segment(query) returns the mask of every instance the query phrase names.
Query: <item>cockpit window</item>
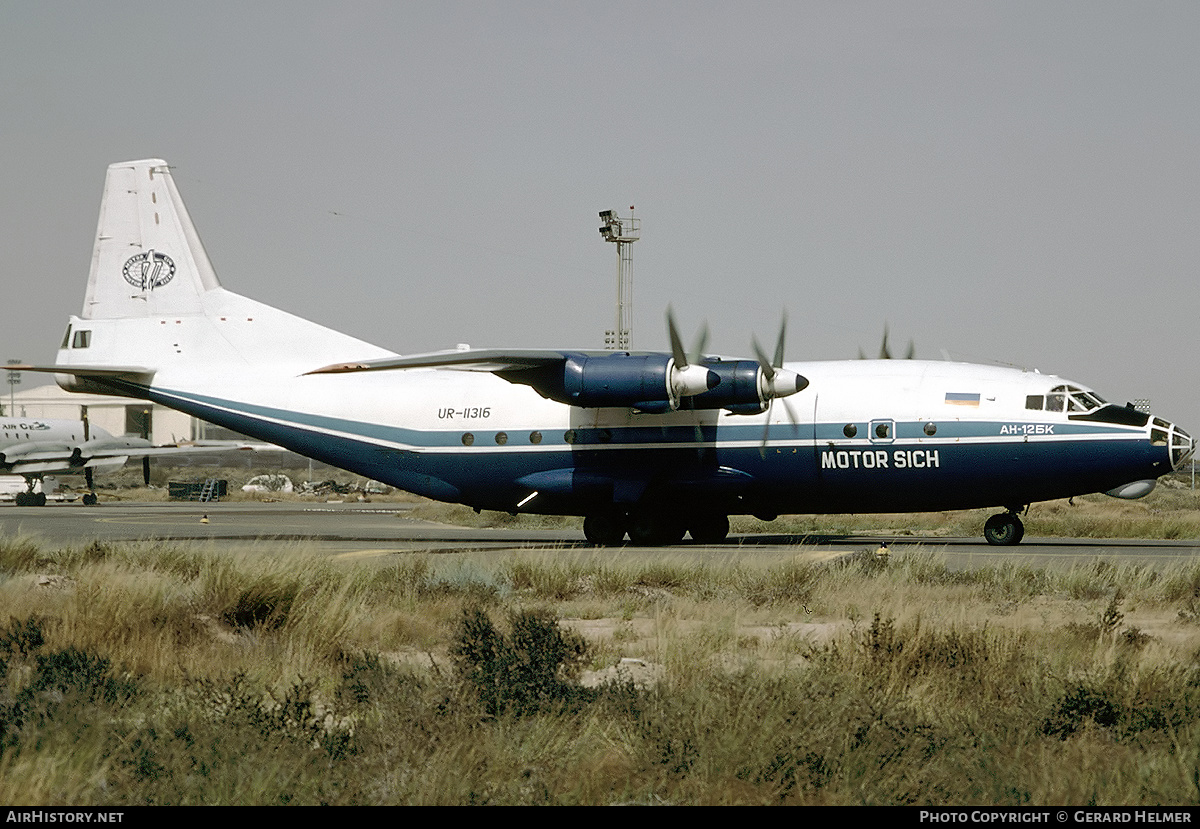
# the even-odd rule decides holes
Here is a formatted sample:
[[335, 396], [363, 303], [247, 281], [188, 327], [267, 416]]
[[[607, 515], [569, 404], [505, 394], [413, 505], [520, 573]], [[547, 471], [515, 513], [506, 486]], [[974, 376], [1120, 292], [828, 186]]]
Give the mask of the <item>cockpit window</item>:
[[[1061, 385], [1053, 388], [1045, 399], [1045, 407], [1047, 411], [1076, 413], [1089, 412], [1106, 405], [1106, 401], [1098, 395], [1093, 392], [1069, 385]], [[1026, 408], [1041, 408], [1034, 405], [1039, 396], [1028, 396]]]

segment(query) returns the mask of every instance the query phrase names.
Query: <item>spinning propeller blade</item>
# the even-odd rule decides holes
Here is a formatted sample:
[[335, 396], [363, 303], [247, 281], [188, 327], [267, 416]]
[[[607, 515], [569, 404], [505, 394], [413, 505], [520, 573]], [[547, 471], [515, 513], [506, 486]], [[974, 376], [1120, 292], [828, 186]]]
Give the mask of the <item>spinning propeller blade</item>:
[[[776, 399], [785, 398], [808, 387], [808, 380], [802, 376], [784, 368], [787, 316], [785, 311], [781, 319], [779, 334], [773, 360], [768, 361], [765, 353], [756, 338], [752, 337], [752, 344], [762, 372], [764, 380], [762, 392], [767, 403], [762, 440], [760, 446], [760, 456], [765, 458], [771, 418], [771, 410]], [[796, 434], [798, 434], [798, 421], [788, 402], [784, 399], [784, 408]]]
[[[668, 307], [666, 318], [674, 365], [670, 374], [671, 393], [676, 398], [701, 394], [715, 387], [719, 382], [719, 377], [695, 360], [690, 362], [682, 344], [671, 308]], [[678, 403], [673, 403], [673, 409]]]
[[[892, 354], [889, 344], [889, 327], [885, 322], [878, 359], [885, 360], [895, 359]], [[915, 346], [914, 341], [910, 339], [905, 354], [904, 359], [915, 359]], [[868, 359], [861, 347], [858, 349], [858, 359]]]

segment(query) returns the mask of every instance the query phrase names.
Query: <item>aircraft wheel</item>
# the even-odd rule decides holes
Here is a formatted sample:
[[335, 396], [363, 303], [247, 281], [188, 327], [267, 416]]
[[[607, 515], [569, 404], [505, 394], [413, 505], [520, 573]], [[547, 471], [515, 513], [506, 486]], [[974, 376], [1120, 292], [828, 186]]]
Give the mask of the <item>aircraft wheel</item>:
[[81, 500], [83, 504], [88, 506], [97, 504], [98, 500], [98, 496], [94, 492], [84, 493]]
[[46, 505], [47, 499], [45, 493], [37, 493], [33, 495], [33, 506], [43, 507]]
[[24, 492], [18, 492], [15, 496], [15, 505], [20, 507], [23, 506], [30, 506], [30, 493]]
[[689, 527], [689, 532], [693, 540], [701, 544], [720, 544], [727, 538], [729, 530], [729, 521], [727, 516], [716, 514], [714, 515], [705, 515], [694, 520]]
[[604, 513], [585, 516], [583, 524], [583, 528], [586, 539], [591, 543], [597, 546], [618, 546], [623, 542], [626, 532], [625, 523], [619, 515], [612, 513]]
[[1018, 516], [1013, 513], [1005, 513], [991, 516], [984, 525], [984, 537], [989, 544], [1000, 546], [1011, 546], [1020, 543], [1024, 534], [1024, 527]]
[[685, 533], [686, 529], [681, 522], [660, 514], [648, 513], [636, 514], [631, 518], [629, 526], [629, 536], [632, 543], [639, 546], [656, 546], [673, 544], [681, 541]]

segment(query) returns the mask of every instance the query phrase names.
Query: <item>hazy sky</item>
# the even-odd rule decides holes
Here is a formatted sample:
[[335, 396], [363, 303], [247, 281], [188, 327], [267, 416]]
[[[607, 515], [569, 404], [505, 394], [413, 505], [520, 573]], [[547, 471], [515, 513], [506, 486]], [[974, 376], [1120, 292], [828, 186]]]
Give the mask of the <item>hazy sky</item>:
[[67, 316], [81, 307], [105, 170], [111, 161], [165, 157], [225, 287], [405, 353], [471, 345], [600, 347], [613, 315], [616, 250], [598, 234], [598, 210], [635, 208], [644, 230], [635, 248], [634, 348], [666, 348], [663, 312], [672, 303], [686, 335], [707, 319], [711, 351], [748, 355], [751, 334], [772, 343], [784, 308], [789, 315], [788, 359], [842, 359], [876, 351], [886, 321], [898, 351], [912, 338], [919, 357], [1010, 363], [1074, 378], [1116, 401], [1149, 396], [1156, 412], [1200, 433], [1197, 351], [1200, 239], [1200, 6], [1194, 2], [516, 2], [0, 2], [0, 237], [4, 296], [0, 359], [51, 360]]

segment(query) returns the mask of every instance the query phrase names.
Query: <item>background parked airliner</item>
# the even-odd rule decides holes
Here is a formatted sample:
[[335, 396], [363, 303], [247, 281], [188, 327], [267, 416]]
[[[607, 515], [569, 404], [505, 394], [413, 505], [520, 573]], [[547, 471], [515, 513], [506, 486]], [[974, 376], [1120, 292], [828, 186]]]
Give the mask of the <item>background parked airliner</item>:
[[88, 490], [82, 497], [83, 503], [91, 505], [97, 502], [93, 479], [93, 472], [121, 468], [130, 458], [142, 458], [144, 483], [149, 483], [149, 462], [151, 458], [236, 449], [275, 449], [233, 441], [210, 441], [203, 444], [181, 444], [169, 446], [153, 446], [150, 441], [132, 436], [115, 436], [85, 420], [22, 418], [0, 418], [0, 473], [25, 477], [26, 491], [16, 494], [17, 506], [45, 506], [47, 496], [36, 487], [44, 476], [57, 473], [84, 474]]
[[70, 391], [118, 394], [151, 400], [420, 495], [482, 509], [584, 516], [584, 534], [595, 543], [673, 543], [687, 533], [700, 542], [716, 542], [727, 536], [729, 514], [750, 514], [769, 519], [784, 513], [925, 511], [996, 506], [1005, 510], [988, 520], [983, 533], [991, 544], [1015, 544], [1024, 533], [1017, 514], [1033, 502], [1094, 492], [1137, 498], [1193, 454], [1193, 439], [1171, 422], [1106, 402], [1088, 387], [1059, 377], [1015, 369], [943, 362], [868, 360], [784, 364], [782, 330], [772, 360], [755, 344], [753, 360], [686, 354], [670, 322], [671, 352], [620, 353], [579, 350], [465, 350], [404, 357], [222, 289], [163, 160], [149, 159], [109, 167], [83, 311], [71, 320], [53, 368], [58, 383]]
[[85, 473], [89, 491], [83, 497], [84, 503], [95, 504], [96, 497], [92, 489], [92, 474], [96, 469], [119, 468], [131, 457], [143, 456], [152, 447], [149, 441], [131, 437], [115, 437], [99, 427], [90, 426], [85, 420], [73, 420], [0, 417], [0, 472], [24, 476], [28, 491], [16, 494], [16, 504], [24, 506], [43, 506], [46, 501], [45, 494], [36, 490], [36, 484], [44, 475], [54, 473]]

